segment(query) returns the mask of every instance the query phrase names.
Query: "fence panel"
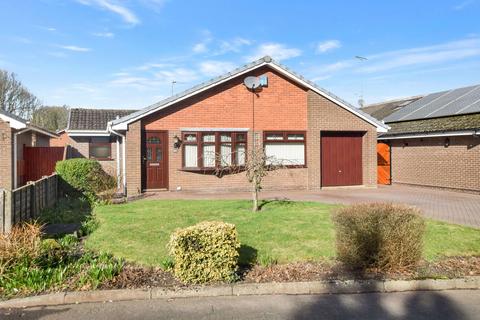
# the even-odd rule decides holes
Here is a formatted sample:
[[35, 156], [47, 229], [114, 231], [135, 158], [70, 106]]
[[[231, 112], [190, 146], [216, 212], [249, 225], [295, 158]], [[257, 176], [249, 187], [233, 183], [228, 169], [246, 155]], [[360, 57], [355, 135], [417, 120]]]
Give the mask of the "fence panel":
[[58, 197], [58, 178], [56, 174], [54, 174], [29, 184], [11, 191], [0, 189], [0, 232], [9, 232], [12, 226], [21, 222], [37, 219], [43, 209], [51, 207], [56, 204]]
[[65, 149], [64, 147], [24, 147], [24, 182], [33, 181], [37, 180], [44, 176], [52, 174], [55, 170], [55, 166], [57, 162], [64, 159]]

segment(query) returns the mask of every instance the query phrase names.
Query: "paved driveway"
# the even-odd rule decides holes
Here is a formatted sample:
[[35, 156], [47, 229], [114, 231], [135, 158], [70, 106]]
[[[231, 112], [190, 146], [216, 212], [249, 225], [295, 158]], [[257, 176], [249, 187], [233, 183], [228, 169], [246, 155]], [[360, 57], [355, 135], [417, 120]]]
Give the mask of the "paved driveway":
[[[261, 193], [261, 199], [286, 199], [298, 201], [316, 201], [325, 203], [340, 204], [348, 204], [366, 202], [389, 202], [409, 204], [417, 207], [421, 209], [427, 217], [448, 222], [476, 227], [480, 229], [480, 195], [423, 188], [406, 186], [395, 185], [393, 186], [380, 186], [377, 188], [365, 188], [333, 189], [317, 191], [266, 191]], [[229, 192], [222, 193], [192, 192], [182, 191], [180, 192], [162, 192], [151, 195], [150, 198], [163, 199], [250, 199], [251, 195], [247, 192]]]

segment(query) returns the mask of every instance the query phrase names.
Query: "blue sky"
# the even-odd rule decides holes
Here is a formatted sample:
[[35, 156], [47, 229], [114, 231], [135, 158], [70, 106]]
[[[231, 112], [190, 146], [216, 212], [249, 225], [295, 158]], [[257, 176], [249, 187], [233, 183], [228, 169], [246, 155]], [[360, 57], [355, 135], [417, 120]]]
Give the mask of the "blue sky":
[[[366, 103], [480, 83], [480, 0], [436, 1], [256, 1], [102, 0], [18, 0], [0, 2], [0, 68], [17, 73], [26, 86], [46, 104], [104, 108], [141, 108], [171, 95], [172, 80], [178, 81], [173, 90], [177, 92], [267, 54], [320, 85], [356, 105], [362, 91]], [[356, 55], [367, 57], [366, 62], [355, 59]]]

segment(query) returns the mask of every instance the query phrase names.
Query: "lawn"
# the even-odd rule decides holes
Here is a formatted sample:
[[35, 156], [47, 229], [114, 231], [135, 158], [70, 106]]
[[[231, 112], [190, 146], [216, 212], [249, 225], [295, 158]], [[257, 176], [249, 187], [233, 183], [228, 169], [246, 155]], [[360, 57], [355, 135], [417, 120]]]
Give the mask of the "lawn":
[[[201, 221], [210, 220], [225, 221], [236, 225], [242, 245], [241, 252], [241, 262], [251, 262], [255, 259], [262, 264], [274, 260], [280, 263], [313, 260], [330, 259], [335, 257], [333, 224], [330, 218], [330, 212], [335, 206], [320, 203], [275, 201], [264, 203], [261, 212], [255, 213], [251, 212], [251, 201], [197, 201], [177, 200], [173, 201], [157, 200], [142, 200], [120, 205], [100, 206], [95, 211], [101, 226], [86, 240], [86, 246], [95, 250], [106, 251], [120, 257], [146, 265], [160, 265], [167, 257], [166, 245], [173, 230], [177, 228], [189, 226]], [[427, 232], [425, 242], [425, 257], [430, 260], [443, 256], [466, 255], [480, 255], [480, 230], [461, 226], [448, 224], [429, 220], [427, 224]]]

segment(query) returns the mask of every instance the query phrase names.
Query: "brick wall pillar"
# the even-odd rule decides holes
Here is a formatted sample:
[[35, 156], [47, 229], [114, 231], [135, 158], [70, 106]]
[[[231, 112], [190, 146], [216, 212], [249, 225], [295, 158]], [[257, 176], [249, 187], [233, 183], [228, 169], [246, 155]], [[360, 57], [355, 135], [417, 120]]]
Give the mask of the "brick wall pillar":
[[128, 130], [126, 133], [126, 172], [127, 192], [127, 196], [134, 196], [139, 195], [142, 191], [142, 181], [141, 158], [141, 140], [142, 128], [141, 121], [137, 121], [129, 125]]
[[0, 120], [0, 188], [7, 189], [11, 189], [13, 185], [13, 156], [12, 143], [13, 135], [12, 130], [7, 122]]

